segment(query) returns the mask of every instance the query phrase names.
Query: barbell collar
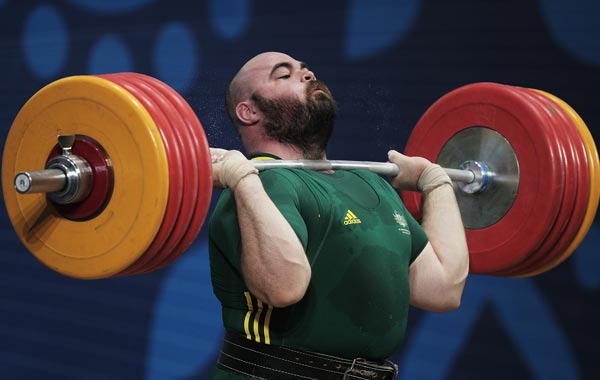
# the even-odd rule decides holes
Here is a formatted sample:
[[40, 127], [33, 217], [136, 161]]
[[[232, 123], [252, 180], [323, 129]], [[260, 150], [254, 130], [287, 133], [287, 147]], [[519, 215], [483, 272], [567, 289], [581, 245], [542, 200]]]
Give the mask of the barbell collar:
[[84, 199], [89, 194], [93, 180], [92, 170], [87, 161], [78, 156], [70, 154], [56, 156], [47, 163], [45, 170], [27, 172], [27, 171], [17, 173], [14, 180], [14, 187], [20, 194], [46, 193], [53, 202], [60, 204], [69, 204], [76, 203]]
[[459, 189], [468, 194], [476, 194], [486, 189], [493, 175], [488, 166], [484, 163], [477, 161], [469, 160], [462, 163], [459, 167], [461, 169], [461, 173], [468, 172], [472, 173], [475, 178], [471, 181], [458, 181], [457, 185]]
[[90, 166], [86, 160], [74, 154], [64, 154], [51, 158], [46, 165], [46, 169], [57, 169], [63, 171], [66, 181], [64, 188], [51, 192], [47, 193], [48, 197], [54, 202], [58, 204], [69, 204], [76, 203], [83, 200], [90, 192], [93, 179], [92, 170]]

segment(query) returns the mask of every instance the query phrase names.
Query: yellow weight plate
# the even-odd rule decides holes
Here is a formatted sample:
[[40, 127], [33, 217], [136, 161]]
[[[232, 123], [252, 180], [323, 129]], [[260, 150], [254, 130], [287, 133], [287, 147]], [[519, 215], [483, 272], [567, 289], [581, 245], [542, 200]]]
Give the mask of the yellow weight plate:
[[[19, 112], [6, 139], [2, 168], [2, 183], [6, 207], [14, 229], [25, 246], [44, 264], [62, 274], [81, 279], [105, 278], [120, 272], [141, 256], [153, 240], [162, 222], [168, 196], [168, 175], [167, 158], [160, 134], [152, 118], [138, 100], [123, 88], [107, 80], [91, 76], [73, 76], [53, 82], [36, 93]], [[112, 161], [114, 172], [114, 186], [111, 198], [103, 212], [91, 220], [76, 222], [61, 217], [43, 194], [19, 195], [13, 187], [13, 178], [18, 171], [43, 170], [48, 155], [60, 134], [79, 134], [91, 137], [103, 147]]]
[[575, 235], [572, 241], [567, 247], [564, 252], [557, 256], [551, 261], [538, 269], [523, 276], [528, 277], [537, 275], [543, 273], [552, 269], [570, 257], [586, 236], [594, 220], [600, 199], [600, 161], [597, 148], [594, 141], [593, 137], [585, 123], [578, 113], [566, 102], [552, 94], [539, 90], [535, 90], [552, 100], [564, 110], [574, 122], [584, 143], [586, 154], [589, 160], [590, 188], [589, 200], [581, 226]]

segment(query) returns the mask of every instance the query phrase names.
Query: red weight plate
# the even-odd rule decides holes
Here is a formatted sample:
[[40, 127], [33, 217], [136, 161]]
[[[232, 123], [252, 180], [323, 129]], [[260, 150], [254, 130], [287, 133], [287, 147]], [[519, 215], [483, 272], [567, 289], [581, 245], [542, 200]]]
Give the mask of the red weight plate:
[[168, 119], [171, 128], [175, 130], [178, 139], [177, 143], [181, 150], [184, 175], [184, 185], [181, 208], [174, 227], [166, 242], [158, 253], [147, 260], [141, 259], [136, 263], [136, 267], [140, 269], [140, 273], [145, 273], [158, 268], [160, 263], [164, 261], [175, 252], [175, 247], [177, 247], [187, 231], [195, 209], [198, 191], [198, 167], [193, 146], [191, 133], [185, 125], [185, 122], [168, 100], [158, 91], [133, 73], [122, 73], [123, 77], [130, 83], [135, 86], [153, 101], [153, 103], [159, 107]]
[[183, 191], [183, 170], [181, 154], [176, 133], [169, 125], [169, 121], [155, 103], [150, 100], [146, 95], [135, 86], [129, 83], [123, 76], [123, 74], [110, 74], [100, 76], [124, 88], [136, 98], [150, 114], [155, 122], [160, 131], [168, 158], [169, 176], [169, 195], [164, 217], [163, 222], [153, 241], [144, 254], [134, 263], [119, 274], [120, 276], [127, 275], [136, 274], [143, 269], [138, 262], [144, 263], [160, 252], [160, 250], [168, 239], [175, 224], [180, 210]]
[[559, 239], [564, 236], [565, 229], [571, 217], [572, 212], [578, 192], [578, 167], [579, 161], [577, 153], [574, 148], [572, 143], [570, 134], [564, 126], [564, 120], [555, 105], [551, 104], [545, 97], [529, 89], [516, 87], [512, 87], [512, 89], [528, 99], [533, 106], [537, 106], [541, 112], [546, 114], [547, 120], [546, 126], [549, 133], [556, 133], [559, 143], [558, 156], [562, 165], [565, 176], [565, 184], [562, 198], [558, 204], [549, 204], [545, 207], [554, 207], [558, 209], [558, 213], [548, 235], [537, 248], [532, 251], [529, 256], [519, 263], [515, 263], [512, 267], [502, 271], [495, 272], [494, 275], [504, 276], [515, 275], [535, 262], [551, 254]]
[[531, 273], [538, 272], [539, 269], [545, 266], [563, 253], [571, 243], [580, 228], [587, 209], [590, 191], [589, 164], [583, 140], [572, 120], [561, 107], [549, 98], [533, 90], [529, 90], [544, 101], [549, 112], [554, 115], [559, 121], [558, 128], [562, 129], [568, 136], [574, 154], [572, 168], [566, 169], [572, 171], [574, 176], [574, 184], [577, 189], [572, 205], [567, 209], [568, 219], [565, 224], [565, 227], [558, 236], [554, 245], [548, 249], [546, 254], [537, 256], [527, 260], [512, 272], [512, 276], [527, 276]]
[[[93, 218], [102, 212], [110, 199], [113, 189], [113, 185], [114, 179], [111, 161], [106, 152], [98, 143], [90, 137], [77, 135], [75, 142], [72, 148], [71, 153], [82, 158], [91, 166], [93, 181], [89, 195], [82, 201], [72, 204], [54, 204], [54, 206], [61, 215], [70, 220], [83, 221]], [[50, 153], [48, 160], [63, 153], [61, 149], [57, 144]]]
[[557, 207], [559, 211], [555, 222], [546, 238], [523, 262], [517, 264], [510, 269], [494, 274], [504, 276], [515, 275], [534, 262], [538, 261], [542, 258], [552, 254], [552, 250], [563, 235], [571, 216], [573, 208], [578, 191], [578, 167], [579, 159], [572, 143], [570, 134], [564, 127], [564, 122], [560, 115], [553, 109], [554, 105], [548, 102], [546, 98], [528, 89], [514, 87], [513, 89], [519, 92], [524, 96], [530, 97], [532, 104], [537, 104], [541, 109], [549, 118], [548, 125], [559, 137], [564, 154], [562, 161], [564, 167], [565, 179], [565, 188], [562, 201], [552, 207]]
[[[181, 160], [181, 168], [183, 175], [182, 187], [179, 191], [178, 198], [180, 200], [178, 212], [175, 216], [170, 232], [160, 246], [156, 246], [158, 250], [142, 257], [132, 266], [122, 273], [122, 275], [139, 274], [145, 273], [158, 262], [168, 255], [174, 246], [179, 242], [189, 220], [190, 213], [188, 212], [190, 196], [190, 191], [195, 191], [195, 184], [193, 180], [195, 173], [195, 168], [187, 158], [188, 153], [186, 149], [188, 145], [186, 142], [187, 136], [183, 135], [181, 129], [177, 124], [176, 118], [173, 118], [172, 111], [163, 109], [164, 99], [156, 95], [154, 91], [138, 81], [131, 77], [130, 73], [120, 73], [121, 80], [136, 88], [138, 92], [148, 98], [164, 118], [166, 127], [173, 135], [175, 142], [179, 149], [179, 153]], [[193, 182], [187, 182], [190, 177]], [[189, 187], [189, 183], [193, 183], [193, 186]]]
[[186, 157], [189, 163], [193, 163], [194, 171], [188, 174], [190, 181], [193, 181], [193, 189], [186, 189], [186, 195], [189, 197], [186, 205], [185, 223], [179, 225], [177, 241], [172, 240], [168, 250], [164, 250], [160, 255], [156, 255], [150, 263], [144, 267], [142, 273], [148, 273], [162, 268], [172, 261], [182, 253], [179, 250], [182, 238], [188, 233], [189, 227], [193, 222], [193, 215], [197, 205], [199, 191], [198, 190], [198, 163], [196, 156], [195, 136], [191, 132], [187, 126], [187, 122], [170, 101], [166, 95], [150, 81], [145, 78], [149, 78], [145, 75], [134, 73], [126, 73], [138, 83], [144, 86], [150, 91], [154, 92], [161, 100], [161, 106], [170, 117], [182, 134], [186, 135]]
[[154, 78], [137, 74], [137, 75], [160, 91], [164, 97], [170, 101], [184, 119], [193, 137], [192, 141], [195, 146], [195, 153], [198, 164], [198, 198], [192, 219], [186, 234], [179, 245], [167, 259], [159, 265], [161, 267], [168, 265], [176, 259], [188, 249], [195, 240], [201, 229], [209, 209], [212, 191], [212, 164], [210, 156], [209, 145], [205, 134], [201, 124], [193, 110], [187, 102], [174, 90], [164, 83]]
[[[447, 94], [434, 103], [421, 118], [411, 134], [404, 153], [411, 156], [422, 156], [434, 162], [444, 145], [455, 134], [469, 127], [486, 127], [498, 132], [510, 143], [519, 163], [519, 186], [511, 207], [499, 221], [485, 228], [465, 230], [470, 254], [470, 273], [491, 273], [505, 269], [526, 258], [546, 237], [559, 211], [547, 205], [561, 202], [564, 184], [564, 177], [557, 152], [558, 144], [556, 137], [548, 133], [541, 124], [545, 119], [544, 115], [523, 97], [518, 95], [507, 86], [491, 83], [476, 83], [459, 88]], [[420, 193], [403, 191], [403, 198], [409, 210], [418, 210], [420, 203]]]
[[575, 236], [566, 249], [559, 255], [546, 264], [535, 271], [527, 273], [527, 277], [543, 273], [555, 267], [571, 256], [585, 237], [594, 219], [597, 209], [600, 191], [600, 178], [599, 174], [600, 162], [595, 143], [591, 134], [585, 123], [572, 107], [561, 99], [549, 93], [538, 90], [534, 90], [549, 98], [564, 110], [571, 120], [579, 133], [578, 139], [582, 142], [585, 150], [589, 171], [588, 189], [589, 195], [584, 217], [580, 227]]

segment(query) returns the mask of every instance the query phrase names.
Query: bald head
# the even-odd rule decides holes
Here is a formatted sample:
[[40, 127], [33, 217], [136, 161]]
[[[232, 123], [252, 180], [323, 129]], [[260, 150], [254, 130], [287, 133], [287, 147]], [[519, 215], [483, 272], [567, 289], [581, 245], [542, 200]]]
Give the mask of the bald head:
[[270, 79], [274, 69], [280, 65], [292, 64], [296, 63], [306, 68], [306, 64], [297, 61], [289, 55], [278, 52], [265, 52], [255, 56], [245, 63], [230, 82], [226, 96], [226, 106], [229, 117], [236, 129], [244, 123], [240, 120], [236, 113], [236, 106], [241, 102], [248, 101], [257, 90]]

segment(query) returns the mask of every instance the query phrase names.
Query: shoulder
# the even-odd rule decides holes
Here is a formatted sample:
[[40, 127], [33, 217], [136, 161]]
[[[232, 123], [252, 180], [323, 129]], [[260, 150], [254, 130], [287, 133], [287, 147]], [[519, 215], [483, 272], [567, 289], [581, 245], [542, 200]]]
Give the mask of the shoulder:
[[270, 169], [262, 171], [258, 174], [262, 183], [266, 190], [283, 188], [289, 190], [297, 190], [303, 187], [305, 181], [302, 176], [301, 170], [297, 169], [278, 168], [276, 169]]
[[380, 175], [371, 171], [360, 169], [362, 170], [352, 170], [352, 172], [358, 175], [366, 181], [371, 184], [375, 184], [380, 186], [386, 190], [395, 193], [397, 193], [388, 181]]
[[259, 176], [262, 181], [268, 180], [269, 181], [280, 181], [293, 182], [297, 176], [293, 173], [293, 169], [283, 168], [271, 168], [273, 169], [268, 169], [260, 171]]

